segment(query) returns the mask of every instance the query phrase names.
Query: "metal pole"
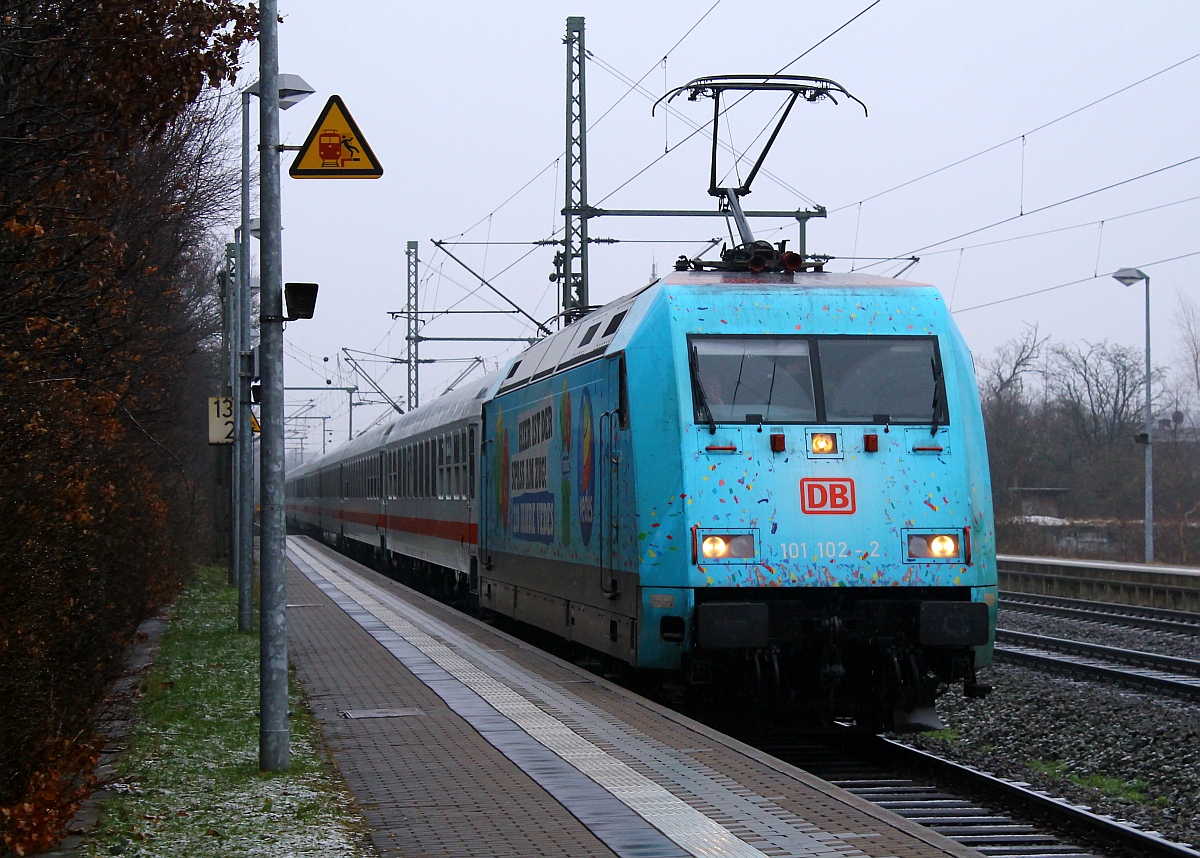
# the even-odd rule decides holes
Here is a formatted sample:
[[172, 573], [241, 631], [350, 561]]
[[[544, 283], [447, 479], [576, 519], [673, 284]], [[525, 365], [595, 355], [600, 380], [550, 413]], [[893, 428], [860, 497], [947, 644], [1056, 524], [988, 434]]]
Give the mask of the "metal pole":
[[[222, 381], [221, 392], [222, 397], [231, 397], [233, 393], [231, 382], [235, 351], [234, 346], [234, 292], [233, 279], [234, 273], [230, 269], [227, 249], [221, 272], [222, 324], [222, 344], [225, 376]], [[229, 481], [222, 505], [228, 512], [226, 519], [228, 542], [226, 548], [228, 555], [228, 582], [232, 587], [236, 582], [235, 538], [236, 492], [234, 484], [236, 473], [236, 462], [231, 448], [225, 445], [221, 450], [221, 466]]]
[[260, 203], [261, 221], [260, 344], [262, 397], [261, 492], [260, 736], [260, 770], [277, 772], [289, 766], [289, 751], [284, 504], [284, 466], [285, 450], [280, 170], [279, 165], [278, 0], [263, 0], [260, 9]]
[[1151, 359], [1150, 318], [1150, 279], [1147, 275], [1145, 279], [1145, 317], [1146, 327], [1145, 362], [1145, 385], [1146, 389], [1145, 408], [1145, 427], [1146, 435], [1145, 470], [1145, 563], [1154, 563], [1154, 529], [1153, 484], [1152, 403], [1151, 384], [1152, 380]]
[[228, 315], [229, 328], [228, 377], [229, 395], [233, 401], [233, 441], [230, 458], [231, 486], [230, 517], [229, 586], [237, 586], [239, 573], [238, 562], [241, 524], [240, 515], [242, 486], [239, 454], [240, 450], [242, 430], [237, 406], [239, 390], [241, 339], [240, 316], [240, 283], [242, 276], [240, 265], [240, 252], [236, 243], [227, 243], [225, 253], [225, 267], [227, 274]]
[[241, 94], [242, 127], [241, 176], [241, 216], [238, 273], [240, 346], [241, 350], [237, 397], [238, 412], [235, 419], [236, 452], [241, 480], [241, 505], [236, 514], [240, 522], [237, 562], [238, 576], [238, 628], [240, 632], [252, 632], [254, 628], [253, 609], [253, 522], [256, 497], [254, 472], [253, 433], [250, 425], [252, 372], [251, 329], [251, 312], [252, 296], [249, 279], [250, 209], [250, 92], [244, 89]]
[[407, 345], [408, 373], [407, 406], [409, 411], [416, 409], [419, 397], [418, 386], [418, 336], [419, 332], [417, 314], [419, 274], [418, 267], [418, 241], [408, 241], [407, 246]]

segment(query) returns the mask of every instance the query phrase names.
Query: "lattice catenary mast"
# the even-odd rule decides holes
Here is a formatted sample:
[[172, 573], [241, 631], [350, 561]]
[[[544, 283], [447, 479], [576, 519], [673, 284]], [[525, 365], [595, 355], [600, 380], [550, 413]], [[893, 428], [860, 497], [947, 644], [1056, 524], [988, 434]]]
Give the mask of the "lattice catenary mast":
[[419, 339], [418, 312], [418, 241], [408, 241], [406, 253], [407, 261], [407, 405], [409, 412], [418, 406], [419, 387], [418, 368], [418, 343]]
[[561, 308], [563, 324], [568, 324], [587, 313], [589, 305], [588, 284], [588, 253], [585, 68], [584, 17], [567, 17], [565, 43], [567, 47], [566, 86], [566, 122], [565, 145], [566, 173], [564, 208], [564, 229], [563, 248], [558, 261], [558, 277], [561, 287]]

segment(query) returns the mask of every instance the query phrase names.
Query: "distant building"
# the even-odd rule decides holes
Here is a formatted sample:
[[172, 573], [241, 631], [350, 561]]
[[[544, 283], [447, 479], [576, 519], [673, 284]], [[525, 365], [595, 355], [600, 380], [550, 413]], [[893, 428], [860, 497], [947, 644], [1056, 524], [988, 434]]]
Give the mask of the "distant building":
[[1061, 498], [1071, 490], [1067, 488], [1035, 487], [1013, 487], [1008, 490], [1013, 496], [1019, 507], [1022, 516], [1037, 516], [1055, 518], [1059, 518], [1059, 506]]

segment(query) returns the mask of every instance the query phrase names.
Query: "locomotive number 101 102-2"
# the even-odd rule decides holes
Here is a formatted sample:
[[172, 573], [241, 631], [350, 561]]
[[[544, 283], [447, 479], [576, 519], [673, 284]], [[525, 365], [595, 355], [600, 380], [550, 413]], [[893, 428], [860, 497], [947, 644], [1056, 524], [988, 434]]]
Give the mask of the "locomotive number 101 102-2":
[[810, 553], [810, 545], [806, 542], [784, 542], [780, 543], [781, 552], [784, 557], [791, 559], [832, 559], [844, 557], [856, 557], [863, 558], [880, 556], [880, 542], [872, 540], [867, 549], [851, 549], [847, 542], [817, 542], [812, 544]]

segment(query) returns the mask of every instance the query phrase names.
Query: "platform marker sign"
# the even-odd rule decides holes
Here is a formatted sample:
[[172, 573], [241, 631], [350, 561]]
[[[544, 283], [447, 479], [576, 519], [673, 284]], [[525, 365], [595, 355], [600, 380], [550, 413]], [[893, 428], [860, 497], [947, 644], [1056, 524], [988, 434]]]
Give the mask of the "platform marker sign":
[[289, 175], [294, 178], [379, 178], [383, 173], [383, 169], [339, 96], [334, 94], [326, 104], [289, 169]]
[[234, 406], [232, 397], [209, 397], [208, 420], [208, 441], [209, 445], [234, 444]]

